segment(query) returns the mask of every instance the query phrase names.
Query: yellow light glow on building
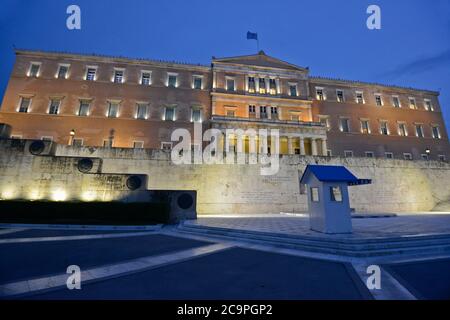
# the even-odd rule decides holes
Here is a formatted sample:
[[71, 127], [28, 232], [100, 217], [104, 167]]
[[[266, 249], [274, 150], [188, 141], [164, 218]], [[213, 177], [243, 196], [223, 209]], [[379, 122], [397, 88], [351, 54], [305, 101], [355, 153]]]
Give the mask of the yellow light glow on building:
[[34, 201], [32, 200], [38, 200], [42, 198], [39, 194], [39, 191], [37, 190], [33, 190], [29, 192], [28, 196], [28, 200]]
[[58, 189], [52, 192], [52, 200], [57, 201], [65, 201], [67, 199], [67, 195], [66, 191], [62, 190], [63, 189]]
[[96, 194], [94, 191], [87, 191], [83, 193], [81, 198], [82, 198], [83, 201], [91, 202], [96, 200], [97, 195]]
[[9, 200], [14, 198], [15, 194], [16, 193], [14, 189], [10, 188], [6, 188], [8, 189], [3, 190], [1, 194], [0, 198], [5, 200]]

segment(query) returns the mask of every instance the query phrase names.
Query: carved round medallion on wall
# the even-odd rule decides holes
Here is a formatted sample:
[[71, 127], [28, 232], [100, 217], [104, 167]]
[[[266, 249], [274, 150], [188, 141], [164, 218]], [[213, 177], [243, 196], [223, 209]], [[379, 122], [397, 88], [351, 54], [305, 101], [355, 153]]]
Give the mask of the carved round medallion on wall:
[[83, 173], [87, 173], [91, 171], [93, 167], [93, 163], [92, 159], [88, 158], [83, 158], [78, 161], [78, 170]]
[[187, 193], [183, 193], [178, 197], [177, 202], [178, 206], [184, 210], [191, 208], [194, 202], [192, 195], [191, 195]]
[[138, 176], [131, 176], [127, 178], [126, 184], [127, 188], [131, 190], [136, 190], [140, 188], [142, 184], [141, 178]]
[[43, 152], [45, 148], [45, 144], [44, 142], [40, 140], [36, 140], [31, 143], [29, 147], [29, 152], [34, 155], [38, 155], [42, 153]]

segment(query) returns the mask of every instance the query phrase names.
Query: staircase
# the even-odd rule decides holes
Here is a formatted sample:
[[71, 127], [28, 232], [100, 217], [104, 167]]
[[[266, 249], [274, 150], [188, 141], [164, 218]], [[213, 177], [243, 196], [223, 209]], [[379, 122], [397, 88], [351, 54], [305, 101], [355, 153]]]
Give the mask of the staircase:
[[369, 238], [365, 239], [361, 238], [341, 238], [333, 239], [329, 237], [296, 235], [271, 233], [257, 231], [241, 230], [204, 226], [186, 221], [178, 226], [178, 231], [186, 234], [206, 236], [229, 240], [249, 242], [318, 253], [340, 255], [358, 257], [367, 257], [406, 254], [416, 255], [421, 254], [441, 254], [450, 253], [450, 234], [442, 234], [381, 238]]

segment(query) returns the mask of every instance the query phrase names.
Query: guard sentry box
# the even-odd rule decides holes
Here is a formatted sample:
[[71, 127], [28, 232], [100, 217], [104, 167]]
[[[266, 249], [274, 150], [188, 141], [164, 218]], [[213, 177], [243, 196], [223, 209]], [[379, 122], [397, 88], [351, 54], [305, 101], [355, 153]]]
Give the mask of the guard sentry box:
[[330, 234], [352, 233], [351, 211], [349, 202], [348, 187], [354, 185], [370, 184], [372, 180], [366, 179], [357, 179], [349, 170], [342, 166], [332, 166], [308, 165], [305, 170], [299, 183], [306, 185], [307, 192], [310, 223], [310, 228], [315, 231]]

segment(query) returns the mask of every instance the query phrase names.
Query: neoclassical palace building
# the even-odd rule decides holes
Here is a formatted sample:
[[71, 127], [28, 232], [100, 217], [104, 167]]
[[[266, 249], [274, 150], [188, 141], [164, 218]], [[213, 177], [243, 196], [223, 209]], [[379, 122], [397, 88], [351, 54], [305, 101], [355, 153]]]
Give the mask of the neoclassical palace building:
[[[88, 146], [101, 146], [115, 148], [145, 148], [172, 149], [171, 133], [177, 128], [185, 128], [192, 131], [195, 123], [201, 123], [204, 129], [279, 129], [280, 149], [282, 154], [354, 157], [379, 157], [412, 160], [428, 159], [446, 161], [450, 158], [450, 146], [438, 99], [439, 92], [378, 84], [310, 76], [309, 69], [294, 65], [269, 56], [262, 52], [252, 55], [223, 58], [213, 58], [210, 66], [106, 56], [16, 50], [16, 60], [0, 110], [0, 122], [12, 126], [12, 138], [53, 140], [58, 143]], [[249, 152], [248, 138], [242, 150], [236, 150], [236, 141], [232, 140], [227, 147], [240, 152]], [[270, 145], [258, 143], [258, 153], [270, 152]]]

